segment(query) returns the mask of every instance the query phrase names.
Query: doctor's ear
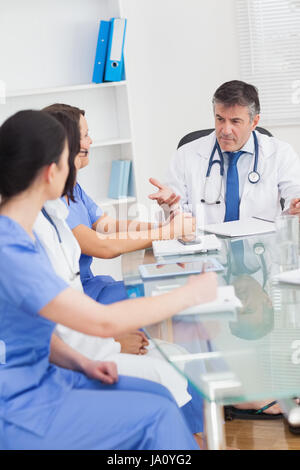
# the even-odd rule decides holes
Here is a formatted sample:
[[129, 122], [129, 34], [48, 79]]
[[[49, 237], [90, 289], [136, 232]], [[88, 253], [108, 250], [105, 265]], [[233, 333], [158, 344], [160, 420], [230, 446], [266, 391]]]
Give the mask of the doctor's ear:
[[43, 173], [43, 177], [44, 181], [50, 184], [52, 183], [55, 177], [56, 171], [57, 171], [57, 167], [56, 163], [53, 162], [48, 166], [44, 168]]
[[254, 117], [252, 125], [252, 130], [254, 130], [258, 124], [260, 119], [260, 115], [258, 114]]

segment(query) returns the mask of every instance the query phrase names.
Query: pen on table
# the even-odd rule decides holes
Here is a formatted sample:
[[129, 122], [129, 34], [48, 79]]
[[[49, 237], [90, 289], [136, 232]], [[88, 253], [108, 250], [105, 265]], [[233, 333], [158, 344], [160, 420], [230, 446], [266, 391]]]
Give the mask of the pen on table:
[[[259, 217], [252, 216], [254, 217], [251, 217], [257, 220], [260, 220], [271, 223], [274, 223], [274, 220], [270, 220]], [[299, 201], [300, 203], [300, 198]]]
[[278, 402], [276, 401], [274, 401], [270, 403], [256, 411], [255, 415], [256, 414], [262, 414], [264, 411], [273, 406]]

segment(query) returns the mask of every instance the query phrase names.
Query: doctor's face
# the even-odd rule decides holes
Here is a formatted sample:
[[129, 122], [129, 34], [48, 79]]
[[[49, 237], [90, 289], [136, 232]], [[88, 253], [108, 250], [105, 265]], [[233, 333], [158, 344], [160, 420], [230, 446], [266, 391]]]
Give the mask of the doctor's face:
[[220, 146], [223, 151], [234, 152], [240, 150], [248, 140], [252, 132], [259, 122], [259, 115], [256, 115], [252, 123], [250, 120], [249, 111], [247, 106], [242, 106], [236, 105], [231, 107], [225, 106], [220, 103], [216, 103], [214, 108], [215, 122], [216, 135]]
[[88, 132], [88, 127], [86, 119], [83, 115], [81, 115], [79, 124], [80, 130], [80, 152], [76, 158], [75, 162], [76, 170], [81, 169], [85, 167], [89, 164], [89, 153], [90, 145], [92, 144], [92, 140], [89, 135]]

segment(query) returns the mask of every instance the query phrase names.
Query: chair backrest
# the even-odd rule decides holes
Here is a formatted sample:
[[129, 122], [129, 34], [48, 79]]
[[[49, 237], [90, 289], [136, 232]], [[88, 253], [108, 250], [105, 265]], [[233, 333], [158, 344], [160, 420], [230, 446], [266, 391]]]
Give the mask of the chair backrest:
[[[177, 148], [179, 149], [182, 146], [197, 139], [208, 135], [212, 133], [216, 129], [207, 129], [203, 130], [200, 130], [192, 132], [183, 137], [180, 141]], [[256, 127], [256, 130], [263, 134], [267, 135], [271, 137], [272, 137], [272, 135], [269, 131], [265, 129], [260, 127]]]

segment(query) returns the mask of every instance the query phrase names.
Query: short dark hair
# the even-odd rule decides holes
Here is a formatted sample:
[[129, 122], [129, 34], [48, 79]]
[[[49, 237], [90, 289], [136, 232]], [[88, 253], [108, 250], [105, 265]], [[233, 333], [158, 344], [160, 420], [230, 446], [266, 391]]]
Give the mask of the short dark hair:
[[66, 142], [66, 134], [64, 128], [58, 121], [48, 114], [42, 111], [28, 110], [24, 110], [18, 112], [6, 120], [0, 128], [0, 196], [5, 200], [15, 196], [29, 188], [36, 178], [41, 169], [54, 163], [58, 164]]
[[69, 173], [62, 196], [68, 195], [69, 199], [70, 198], [74, 203], [75, 201], [73, 192], [76, 181], [75, 156], [79, 153], [80, 149], [80, 135], [79, 126], [77, 122], [69, 117], [67, 113], [60, 111], [50, 110], [46, 112], [52, 116], [60, 122], [64, 128], [68, 139], [69, 151]]
[[235, 106], [236, 105], [243, 106], [247, 106], [249, 109], [249, 113], [251, 121], [254, 119], [255, 115], [260, 114], [260, 104], [258, 92], [257, 88], [254, 86], [238, 80], [234, 80], [225, 83], [218, 88], [215, 93], [213, 97], [213, 104], [220, 103], [227, 107]]

